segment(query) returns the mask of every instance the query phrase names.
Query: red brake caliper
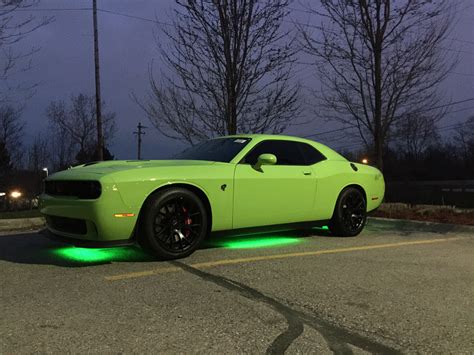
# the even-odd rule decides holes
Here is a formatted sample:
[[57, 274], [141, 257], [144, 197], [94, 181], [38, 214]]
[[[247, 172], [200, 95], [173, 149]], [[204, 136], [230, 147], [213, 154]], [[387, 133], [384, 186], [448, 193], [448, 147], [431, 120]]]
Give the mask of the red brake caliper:
[[[192, 220], [189, 216], [188, 212], [185, 207], [183, 207], [184, 217], [184, 222], [186, 226], [188, 226], [192, 224]], [[184, 229], [183, 233], [185, 237], [188, 237], [191, 232], [190, 228], [185, 228], [187, 229]]]

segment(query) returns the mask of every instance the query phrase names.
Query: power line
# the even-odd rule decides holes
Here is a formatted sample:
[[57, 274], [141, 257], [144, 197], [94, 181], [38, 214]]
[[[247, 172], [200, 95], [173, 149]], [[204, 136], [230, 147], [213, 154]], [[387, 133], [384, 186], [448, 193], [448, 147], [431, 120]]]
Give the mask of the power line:
[[[440, 127], [436, 130], [439, 132], [443, 132], [459, 128], [465, 125], [469, 124], [469, 122], [465, 121], [467, 122], [462, 122], [448, 125]], [[347, 149], [352, 149], [363, 148], [366, 144], [362, 142], [360, 143], [353, 143], [345, 145], [333, 147], [332, 149], [340, 151], [340, 150]], [[471, 109], [474, 109], [474, 105], [470, 107], [450, 112], [450, 114]], [[414, 137], [417, 137], [422, 135], [418, 135]], [[395, 141], [399, 140], [401, 139], [395, 139]], [[330, 145], [330, 142], [329, 144], [326, 145]]]
[[331, 133], [338, 132], [353, 128], [354, 127], [344, 127], [346, 128], [342, 128], [331, 130], [318, 133], [307, 135], [301, 136], [304, 138], [313, 137], [325, 134]]
[[[154, 19], [133, 15], [128, 14], [106, 9], [97, 9], [98, 13], [99, 12], [110, 14], [134, 19], [167, 26], [173, 26], [173, 24]], [[38, 9], [17, 9], [14, 11], [79, 11], [92, 10], [92, 8], [42, 8]], [[282, 20], [285, 22], [295, 24], [302, 26], [311, 27], [318, 29], [323, 28], [320, 26], [312, 25], [308, 24], [304, 24], [294, 21]], [[471, 52], [450, 48], [438, 47], [439, 48], [448, 51], [454, 51], [462, 53], [470, 54], [474, 54], [473, 52]], [[456, 38], [446, 37], [452, 40], [461, 42], [474, 44], [474, 41], [462, 40]], [[293, 10], [307, 13], [312, 15], [311, 11], [290, 7], [288, 8]], [[339, 34], [337, 32], [333, 31], [331, 32], [335, 34]]]
[[[164, 22], [154, 19], [138, 16], [132, 15], [111, 10], [97, 8], [97, 11], [100, 12], [120, 16], [134, 19], [154, 23], [169, 26], [173, 26], [173, 24]], [[66, 11], [90, 11], [94, 8], [84, 7], [82, 8], [42, 8], [20, 9], [15, 9], [14, 11], [36, 12], [53, 11], [57, 12]]]
[[54, 11], [91, 11], [94, 9], [91, 7], [87, 7], [82, 8], [32, 8], [26, 9], [27, 8], [18, 9], [11, 10], [14, 11], [35, 12], [40, 12], [49, 11], [47, 12]]
[[[109, 14], [125, 17], [167, 26], [173, 26], [173, 24], [154, 19], [133, 15], [106, 9], [97, 9], [97, 11]], [[41, 8], [39, 9], [18, 9], [14, 11], [79, 11], [92, 10], [92, 8]], [[296, 21], [292, 21], [284, 20], [286, 22], [303, 26], [316, 28], [321, 30], [321, 27], [319, 26], [307, 24], [303, 24]], [[441, 49], [449, 51], [457, 51], [463, 53], [470, 54], [474, 54], [474, 53], [466, 51], [453, 49], [454, 48], [448, 48], [438, 47]], [[474, 41], [462, 40], [456, 38], [446, 37], [452, 40], [461, 42], [474, 44]], [[311, 11], [289, 7], [290, 9], [311, 14]], [[338, 34], [334, 30], [332, 33]]]
[[439, 49], [447, 51], [453, 51], [455, 52], [469, 54], [474, 55], [474, 52], [471, 52], [458, 49], [442, 47], [440, 46], [435, 46]]
[[[300, 12], [304, 12], [309, 14], [313, 14], [315, 12], [307, 9], [296, 8], [291, 6], [287, 7], [291, 10], [297, 11]], [[463, 8], [459, 9], [452, 13], [456, 13], [472, 7], [474, 6], [474, 4], [471, 4]]]
[[463, 43], [474, 44], [474, 41], [470, 41], [461, 39], [454, 38], [452, 37], [448, 37], [446, 38], [454, 41], [462, 42]]
[[[466, 99], [446, 104], [437, 106], [431, 108], [420, 110], [413, 112], [413, 114], [415, 114], [427, 112], [433, 110], [447, 107], [471, 101], [474, 101], [474, 97], [472, 98]], [[354, 129], [354, 127], [342, 127], [344, 128], [335, 129], [327, 131], [302, 136], [303, 138], [314, 137], [330, 133], [338, 132], [343, 131], [350, 129]], [[450, 112], [448, 113], [454, 113], [467, 110], [471, 108], [465, 108], [463, 109], [462, 109]]]
[[472, 73], [462, 73], [450, 71], [448, 71], [449, 73], [463, 76], [474, 76], [474, 74]]
[[434, 106], [434, 107], [416, 111], [413, 113], [422, 113], [437, 109], [455, 105], [466, 102], [473, 101], [474, 101], [474, 97], [472, 98], [466, 99], [442, 105], [436, 106]]
[[104, 9], [98, 9], [98, 11], [109, 14], [125, 17], [143, 21], [150, 22], [162, 25], [169, 26], [173, 26], [173, 24], [168, 23], [157, 20], [155, 20], [148, 18], [132, 15], [127, 14], [110, 10]]
[[[463, 76], [474, 76], [474, 73], [463, 73], [451, 71], [447, 71], [447, 73]], [[310, 66], [314, 66], [315, 64], [316, 63], [307, 62], [303, 62], [297, 61], [299, 62], [294, 62], [299, 65]]]
[[[332, 149], [340, 151], [341, 150], [346, 149], [350, 149], [363, 148], [365, 145], [365, 143], [351, 143], [351, 144], [333, 147]], [[460, 122], [462, 123], [457, 123], [444, 126], [437, 129], [438, 132], [443, 132], [459, 128], [467, 124], [469, 124], [469, 122]], [[394, 141], [398, 141], [402, 139], [403, 138], [397, 138], [399, 139], [394, 139]], [[419, 137], [422, 136], [421, 134], [419, 135], [415, 135], [415, 137]]]
[[[304, 27], [308, 27], [317, 29], [321, 31], [325, 31], [336, 35], [340, 35], [340, 33], [336, 31], [332, 30], [330, 30], [321, 26], [310, 24], [304, 24], [297, 21], [292, 20], [292, 21], [287, 20], [283, 20], [283, 22], [291, 23], [294, 25], [298, 25]], [[436, 46], [436, 48], [447, 51], [451, 51], [468, 54], [474, 55], [474, 52], [471, 52], [459, 49], [449, 48], [438, 46]], [[446, 38], [449, 39], [453, 39], [451, 38]]]
[[[288, 8], [291, 10], [298, 11], [296, 12], [301, 12], [314, 15], [315, 12], [307, 9], [302, 9], [289, 6]], [[474, 4], [471, 4], [463, 8], [457, 10], [452, 13], [457, 13], [465, 10], [474, 6]], [[473, 41], [472, 43], [474, 43]]]
[[[300, 9], [292, 7], [287, 7], [291, 10], [292, 10], [309, 14], [314, 15], [314, 11], [304, 9]], [[451, 40], [465, 43], [474, 44], [474, 41], [464, 40], [456, 38], [450, 37], [446, 37], [446, 39], [450, 39]], [[302, 26], [312, 27], [314, 28], [321, 29], [321, 26], [317, 26], [308, 24], [302, 24], [296, 21], [293, 22], [295, 23]], [[456, 13], [472, 7], [474, 6], [474, 4], [470, 4], [470, 5], [455, 11], [452, 13]], [[456, 51], [458, 50], [439, 47], [438, 48], [445, 50], [452, 50]], [[470, 54], [474, 54], [474, 53], [460, 50], [459, 52]], [[413, 31], [409, 31], [412, 32], [413, 34]]]

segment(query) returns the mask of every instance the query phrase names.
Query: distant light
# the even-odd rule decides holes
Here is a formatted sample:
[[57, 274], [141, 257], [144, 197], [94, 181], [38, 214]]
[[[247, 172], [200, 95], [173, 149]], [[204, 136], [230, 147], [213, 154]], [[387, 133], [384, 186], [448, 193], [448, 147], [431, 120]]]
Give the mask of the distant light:
[[10, 197], [17, 199], [18, 198], [22, 196], [22, 193], [18, 191], [13, 191], [10, 193]]
[[47, 169], [46, 167], [42, 169], [43, 171], [48, 172], [48, 167]]
[[365, 159], [362, 159], [362, 163], [364, 164], [368, 164], [368, 162], [369, 162], [367, 158], [363, 158]]
[[2, 197], [6, 195], [6, 193], [4, 192], [0, 192], [0, 197]]

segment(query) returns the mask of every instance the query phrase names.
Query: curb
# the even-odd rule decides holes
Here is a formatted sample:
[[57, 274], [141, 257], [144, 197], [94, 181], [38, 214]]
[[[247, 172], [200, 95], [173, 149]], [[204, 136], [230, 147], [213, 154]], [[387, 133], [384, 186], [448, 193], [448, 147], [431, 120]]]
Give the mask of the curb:
[[0, 232], [6, 232], [17, 231], [37, 229], [41, 228], [45, 226], [45, 222], [44, 218], [40, 217], [36, 217], [34, 218], [29, 218], [7, 219], [0, 219]]
[[474, 226], [442, 223], [413, 220], [396, 219], [377, 217], [368, 217], [368, 221], [367, 225], [371, 228], [382, 231], [385, 230], [410, 231], [415, 231], [436, 233], [443, 234], [451, 232], [452, 233], [465, 233], [474, 235]]

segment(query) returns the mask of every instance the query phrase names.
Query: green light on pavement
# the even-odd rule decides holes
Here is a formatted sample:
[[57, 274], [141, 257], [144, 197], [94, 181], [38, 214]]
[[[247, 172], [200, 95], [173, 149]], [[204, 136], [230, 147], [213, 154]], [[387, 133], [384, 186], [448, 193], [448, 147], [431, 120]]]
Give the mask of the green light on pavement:
[[147, 260], [148, 256], [138, 249], [129, 247], [99, 248], [84, 248], [69, 246], [67, 247], [57, 248], [52, 251], [53, 255], [72, 262], [93, 263], [101, 262], [124, 261], [140, 261]]
[[323, 230], [328, 231], [329, 229], [329, 227], [327, 226], [323, 226], [321, 227], [314, 227], [311, 229], [318, 230]]
[[301, 241], [297, 238], [285, 237], [275, 237], [264, 236], [257, 238], [249, 238], [241, 239], [235, 238], [235, 240], [231, 240], [219, 241], [216, 242], [217, 246], [232, 249], [243, 249], [264, 248], [280, 246], [299, 243]]

